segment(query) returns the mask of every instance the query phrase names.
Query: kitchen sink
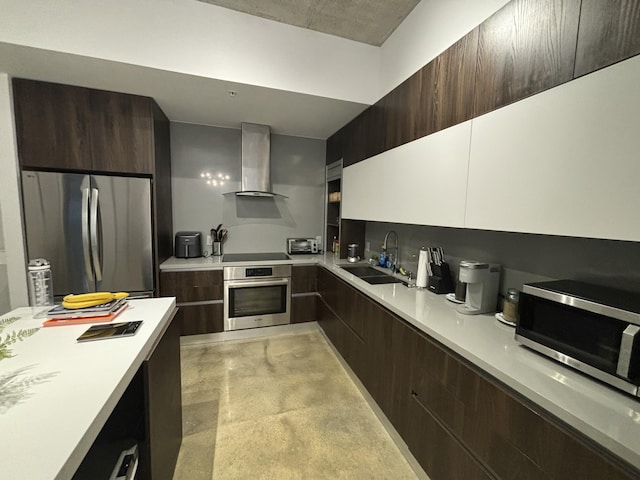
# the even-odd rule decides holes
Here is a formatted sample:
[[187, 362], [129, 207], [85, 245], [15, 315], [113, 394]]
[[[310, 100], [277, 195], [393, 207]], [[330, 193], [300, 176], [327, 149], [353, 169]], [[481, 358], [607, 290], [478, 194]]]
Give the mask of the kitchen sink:
[[408, 283], [396, 277], [369, 266], [341, 266], [342, 269], [360, 278], [370, 284], [379, 284], [402, 283], [407, 287]]
[[388, 276], [387, 274], [370, 266], [341, 266], [342, 269], [360, 278], [370, 276], [379, 276], [383, 275]]

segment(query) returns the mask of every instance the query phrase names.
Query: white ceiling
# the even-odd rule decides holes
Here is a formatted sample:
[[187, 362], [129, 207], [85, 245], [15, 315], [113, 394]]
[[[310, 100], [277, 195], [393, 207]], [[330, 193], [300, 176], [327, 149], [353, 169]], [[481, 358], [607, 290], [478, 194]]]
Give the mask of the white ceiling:
[[[256, 86], [110, 60], [10, 43], [0, 42], [0, 71], [13, 76], [89, 87], [153, 97], [172, 122], [176, 122], [238, 128], [243, 121], [270, 125], [273, 133], [323, 139], [327, 138], [366, 108], [366, 104], [314, 95]], [[370, 41], [379, 41], [387, 36], [415, 6], [417, 0], [401, 0], [368, 2], [363, 0], [348, 1], [334, 0], [292, 0], [280, 1], [264, 0], [229, 2], [211, 0], [212, 3], [229, 3], [256, 12], [262, 17], [292, 24], [300, 18], [308, 18], [306, 27], [344, 36], [359, 31]], [[392, 16], [387, 9], [391, 4], [397, 9]], [[288, 9], [297, 15], [284, 15]]]
[[329, 34], [375, 46], [381, 46], [384, 42], [421, 0], [198, 0], [203, 2], [272, 20]]
[[[153, 97], [171, 121], [175, 122], [235, 128], [239, 128], [242, 122], [256, 123], [270, 125], [273, 133], [304, 137], [325, 139], [365, 109], [367, 105], [358, 103], [201, 77], [128, 64], [33, 48], [0, 43], [0, 72], [5, 72], [20, 78], [28, 78]], [[237, 92], [235, 96], [230, 96], [229, 91]]]

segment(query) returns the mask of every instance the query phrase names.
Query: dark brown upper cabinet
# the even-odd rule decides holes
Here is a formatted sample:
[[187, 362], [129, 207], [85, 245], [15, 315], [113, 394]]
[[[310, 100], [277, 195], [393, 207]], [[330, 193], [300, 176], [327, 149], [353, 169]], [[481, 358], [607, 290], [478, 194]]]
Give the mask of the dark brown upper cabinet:
[[384, 98], [375, 104], [370, 106], [344, 128], [341, 131], [345, 138], [344, 149], [343, 166], [345, 167], [353, 164], [378, 154], [385, 150]]
[[344, 127], [332, 135], [327, 139], [326, 150], [326, 165], [333, 163], [343, 158], [345, 130]]
[[473, 118], [473, 103], [475, 88], [479, 28], [476, 28], [449, 48], [438, 57], [434, 93], [435, 97], [433, 101], [434, 115], [434, 121], [433, 130], [426, 132], [428, 134], [450, 127]]
[[581, 0], [513, 0], [479, 26], [479, 37], [475, 95], [474, 96], [474, 116], [478, 116], [529, 96], [566, 82], [572, 79], [576, 48]]
[[575, 78], [584, 75], [640, 53], [640, 3], [636, 0], [583, 0], [580, 21], [575, 67]]
[[154, 153], [153, 102], [151, 98], [23, 79], [14, 79], [13, 84], [16, 125], [20, 165], [25, 168], [38, 168], [117, 173], [154, 174]]
[[432, 129], [433, 119], [433, 89], [434, 63], [431, 62], [415, 73], [387, 95], [385, 99], [385, 117], [386, 135], [385, 150], [391, 149], [421, 137], [425, 135], [427, 130]]

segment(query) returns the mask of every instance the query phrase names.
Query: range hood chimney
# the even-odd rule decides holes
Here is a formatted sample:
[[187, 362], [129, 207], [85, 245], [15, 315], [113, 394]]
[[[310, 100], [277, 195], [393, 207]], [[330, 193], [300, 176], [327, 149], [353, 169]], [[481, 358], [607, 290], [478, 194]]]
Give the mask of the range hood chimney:
[[247, 123], [242, 123], [242, 142], [241, 165], [241, 191], [235, 193], [236, 195], [243, 196], [251, 196], [272, 197], [275, 195], [271, 190], [270, 135], [270, 126]]

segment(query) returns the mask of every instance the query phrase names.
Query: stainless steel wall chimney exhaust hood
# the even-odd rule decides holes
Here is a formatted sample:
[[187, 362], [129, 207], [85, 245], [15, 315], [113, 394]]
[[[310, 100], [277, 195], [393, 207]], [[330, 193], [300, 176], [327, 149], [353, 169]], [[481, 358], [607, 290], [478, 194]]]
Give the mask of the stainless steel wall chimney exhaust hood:
[[234, 195], [242, 196], [272, 197], [277, 194], [272, 193], [271, 180], [270, 143], [270, 126], [247, 123], [242, 123], [242, 142], [241, 165], [241, 190]]

